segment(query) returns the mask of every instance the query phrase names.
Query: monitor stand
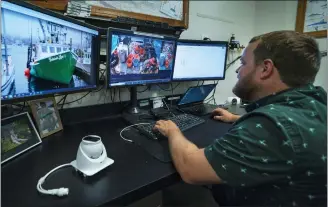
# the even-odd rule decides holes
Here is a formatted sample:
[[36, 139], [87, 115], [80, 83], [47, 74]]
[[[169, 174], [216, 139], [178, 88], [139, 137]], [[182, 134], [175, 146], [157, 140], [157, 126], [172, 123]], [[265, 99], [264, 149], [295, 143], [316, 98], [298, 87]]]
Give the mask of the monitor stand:
[[131, 87], [130, 94], [130, 98], [131, 104], [129, 108], [128, 109], [128, 113], [133, 114], [139, 114], [141, 111], [139, 107], [138, 108], [137, 92], [137, 87], [135, 86], [133, 87]]
[[130, 88], [130, 105], [127, 109], [123, 111], [122, 118], [130, 124], [136, 124], [141, 122], [145, 122], [140, 119], [141, 114], [142, 115], [149, 115], [149, 114], [148, 110], [142, 109], [141, 110], [138, 106], [137, 93], [137, 88], [138, 87], [134, 86]]

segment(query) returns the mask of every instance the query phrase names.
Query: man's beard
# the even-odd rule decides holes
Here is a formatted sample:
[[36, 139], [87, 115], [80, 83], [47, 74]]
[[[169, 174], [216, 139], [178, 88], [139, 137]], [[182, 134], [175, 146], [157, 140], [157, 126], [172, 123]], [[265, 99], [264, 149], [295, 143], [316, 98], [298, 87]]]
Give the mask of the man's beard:
[[254, 95], [254, 91], [256, 90], [256, 86], [253, 81], [253, 79], [252, 79], [255, 73], [256, 72], [251, 72], [241, 79], [238, 80], [232, 91], [236, 96], [245, 101], [254, 101], [252, 100], [251, 100]]

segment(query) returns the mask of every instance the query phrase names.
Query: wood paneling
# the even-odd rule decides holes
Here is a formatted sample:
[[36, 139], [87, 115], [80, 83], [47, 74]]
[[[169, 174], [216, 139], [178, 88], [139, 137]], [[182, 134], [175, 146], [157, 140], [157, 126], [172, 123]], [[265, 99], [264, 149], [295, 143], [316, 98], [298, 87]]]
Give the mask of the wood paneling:
[[66, 7], [68, 3], [68, 0], [34, 0], [32, 1], [25, 1], [27, 2], [43, 8], [45, 8], [53, 10], [62, 11], [66, 11]]

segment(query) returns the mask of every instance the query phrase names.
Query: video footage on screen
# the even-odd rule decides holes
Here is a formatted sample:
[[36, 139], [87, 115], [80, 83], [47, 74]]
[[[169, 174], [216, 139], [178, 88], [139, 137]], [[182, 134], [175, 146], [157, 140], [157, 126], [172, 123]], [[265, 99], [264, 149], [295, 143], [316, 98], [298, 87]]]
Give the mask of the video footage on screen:
[[113, 75], [143, 74], [157, 74], [163, 71], [172, 70], [173, 65], [174, 51], [174, 41], [167, 41], [154, 38], [139, 36], [131, 35], [127, 35], [113, 34], [112, 37], [111, 51], [110, 64], [110, 73]]

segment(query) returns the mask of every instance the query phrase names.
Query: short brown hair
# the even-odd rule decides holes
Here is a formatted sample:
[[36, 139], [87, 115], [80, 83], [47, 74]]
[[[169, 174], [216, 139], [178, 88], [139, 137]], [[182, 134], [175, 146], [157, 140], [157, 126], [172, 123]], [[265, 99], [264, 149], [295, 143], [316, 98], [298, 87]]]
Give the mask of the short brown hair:
[[272, 60], [280, 75], [282, 81], [290, 87], [297, 87], [314, 82], [316, 75], [319, 70], [321, 61], [321, 56], [317, 42], [311, 37], [307, 35], [293, 31], [276, 31], [253, 37], [249, 43], [260, 41], [257, 47], [254, 51], [256, 65], [267, 58]]

